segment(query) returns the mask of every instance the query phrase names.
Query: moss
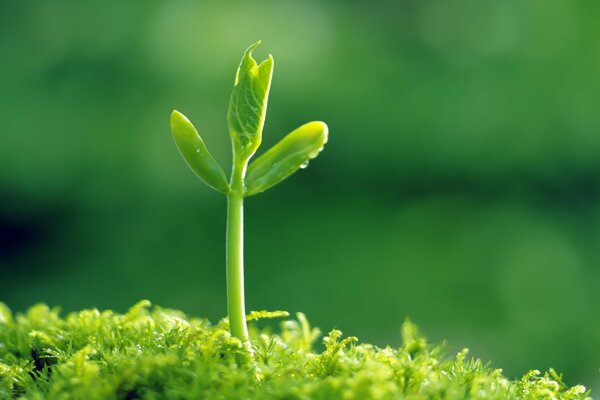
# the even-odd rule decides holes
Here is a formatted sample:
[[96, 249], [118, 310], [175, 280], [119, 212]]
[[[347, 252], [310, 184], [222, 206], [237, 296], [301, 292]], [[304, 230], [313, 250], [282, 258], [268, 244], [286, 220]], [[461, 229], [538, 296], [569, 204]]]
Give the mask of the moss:
[[[359, 342], [355, 337], [345, 337], [336, 329], [324, 337], [324, 351], [316, 352], [313, 345], [321, 333], [309, 325], [304, 315], [298, 313], [297, 320], [285, 320], [277, 334], [251, 325], [250, 330], [253, 346], [253, 358], [248, 358], [239, 340], [230, 336], [226, 319], [215, 325], [204, 319], [188, 318], [180, 312], [150, 306], [149, 301], [141, 301], [123, 315], [110, 311], [86, 310], [61, 317], [58, 310], [41, 304], [32, 307], [24, 314], [14, 315], [0, 302], [0, 399], [283, 399], [361, 399], [588, 399], [589, 394], [583, 386], [567, 387], [555, 372], [531, 371], [519, 380], [511, 381], [502, 375], [501, 370], [491, 368], [468, 356], [467, 349], [452, 358], [445, 357], [441, 347], [428, 344], [410, 321], [403, 325], [403, 345], [399, 348], [381, 348]], [[256, 312], [249, 315], [249, 320], [287, 316], [284, 312]]]

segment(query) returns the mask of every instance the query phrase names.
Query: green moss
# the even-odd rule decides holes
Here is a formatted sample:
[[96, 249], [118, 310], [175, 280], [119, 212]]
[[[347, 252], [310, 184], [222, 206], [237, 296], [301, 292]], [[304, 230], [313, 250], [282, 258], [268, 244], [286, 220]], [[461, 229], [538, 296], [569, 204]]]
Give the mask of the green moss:
[[[343, 337], [340, 331], [334, 330], [324, 337], [324, 351], [316, 352], [313, 346], [321, 333], [309, 325], [304, 315], [298, 314], [297, 319], [282, 322], [278, 334], [250, 325], [254, 357], [249, 358], [240, 341], [230, 335], [226, 319], [215, 325], [204, 319], [187, 318], [180, 312], [150, 306], [149, 301], [141, 301], [123, 315], [110, 311], [86, 310], [61, 317], [58, 309], [51, 309], [44, 305], [36, 305], [23, 314], [14, 315], [0, 302], [0, 399], [245, 399], [361, 399], [587, 399], [589, 394], [583, 386], [567, 387], [555, 372], [531, 371], [519, 380], [511, 381], [504, 377], [499, 369], [489, 368], [480, 361], [469, 358], [466, 349], [453, 358], [445, 357], [441, 347], [429, 345], [409, 321], [403, 325], [403, 345], [399, 348], [381, 348], [359, 342], [355, 337]], [[288, 316], [283, 312], [253, 312], [248, 320]]]

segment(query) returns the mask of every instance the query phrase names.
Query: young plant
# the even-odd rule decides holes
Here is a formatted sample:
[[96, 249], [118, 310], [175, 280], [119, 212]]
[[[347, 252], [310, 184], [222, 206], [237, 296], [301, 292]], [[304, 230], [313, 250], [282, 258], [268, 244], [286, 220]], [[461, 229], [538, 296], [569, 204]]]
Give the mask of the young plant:
[[208, 150], [204, 142], [190, 121], [182, 114], [176, 110], [172, 112], [170, 123], [173, 136], [178, 149], [188, 165], [202, 181], [212, 188], [226, 195], [228, 200], [226, 248], [228, 314], [231, 334], [249, 345], [244, 298], [243, 230], [243, 202], [244, 198], [264, 191], [284, 180], [300, 168], [304, 168], [310, 160], [316, 157], [323, 148], [328, 139], [328, 129], [325, 123], [317, 121], [310, 122], [301, 126], [290, 133], [265, 153], [249, 164], [250, 159], [254, 155], [261, 143], [273, 70], [274, 61], [271, 55], [259, 64], [252, 58], [252, 51], [261, 43], [259, 41], [250, 46], [244, 54], [236, 73], [233, 91], [231, 95], [227, 119], [232, 145], [233, 159], [230, 179], [227, 181], [224, 171]]

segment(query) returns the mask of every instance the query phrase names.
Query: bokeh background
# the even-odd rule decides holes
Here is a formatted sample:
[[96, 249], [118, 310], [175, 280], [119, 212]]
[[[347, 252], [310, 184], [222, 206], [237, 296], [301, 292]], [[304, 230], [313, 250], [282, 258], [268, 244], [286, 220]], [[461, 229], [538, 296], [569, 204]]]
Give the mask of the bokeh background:
[[325, 151], [307, 168], [273, 189], [246, 201], [247, 308], [304, 311], [312, 322], [326, 331], [335, 327], [378, 345], [398, 345], [400, 323], [409, 315], [433, 341], [447, 339], [454, 351], [465, 346], [512, 377], [534, 368], [564, 371], [566, 382], [600, 389], [600, 253], [600, 1], [545, 1], [299, 1], [210, 2], [192, 1], [0, 1], [0, 298], [17, 312], [40, 300], [69, 311], [87, 307], [112, 308], [122, 312], [139, 299], [216, 320], [226, 314], [224, 255], [225, 198], [201, 184], [180, 158], [169, 133], [168, 116], [175, 107], [190, 117], [223, 167], [230, 168], [230, 146], [225, 117], [235, 70], [244, 49], [258, 39], [264, 40], [255, 57], [275, 56], [275, 71], [264, 137], [263, 150], [301, 123], [316, 119], [328, 122], [331, 136]]

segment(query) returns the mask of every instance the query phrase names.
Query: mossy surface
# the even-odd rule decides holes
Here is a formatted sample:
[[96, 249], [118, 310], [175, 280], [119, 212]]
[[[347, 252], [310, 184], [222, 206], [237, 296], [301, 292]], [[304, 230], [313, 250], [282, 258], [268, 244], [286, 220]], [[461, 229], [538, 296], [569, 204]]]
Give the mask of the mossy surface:
[[[254, 351], [252, 359], [247, 356], [240, 341], [230, 336], [226, 319], [215, 325], [204, 319], [188, 318], [180, 312], [153, 307], [143, 300], [123, 315], [110, 311], [86, 310], [61, 317], [58, 311], [38, 304], [23, 314], [14, 315], [0, 302], [0, 399], [327, 399], [365, 400], [374, 399], [589, 399], [589, 394], [583, 386], [567, 387], [553, 370], [543, 374], [533, 370], [518, 380], [512, 381], [504, 377], [499, 369], [489, 368], [480, 361], [469, 358], [466, 349], [454, 357], [445, 357], [441, 346], [430, 346], [411, 323], [403, 324], [403, 345], [399, 348], [382, 348], [362, 343], [335, 330], [324, 337], [324, 350], [318, 353], [313, 346], [321, 334], [299, 313], [296, 320], [284, 320], [277, 333], [251, 326], [250, 332]], [[250, 314], [249, 320], [288, 316], [282, 312]]]

